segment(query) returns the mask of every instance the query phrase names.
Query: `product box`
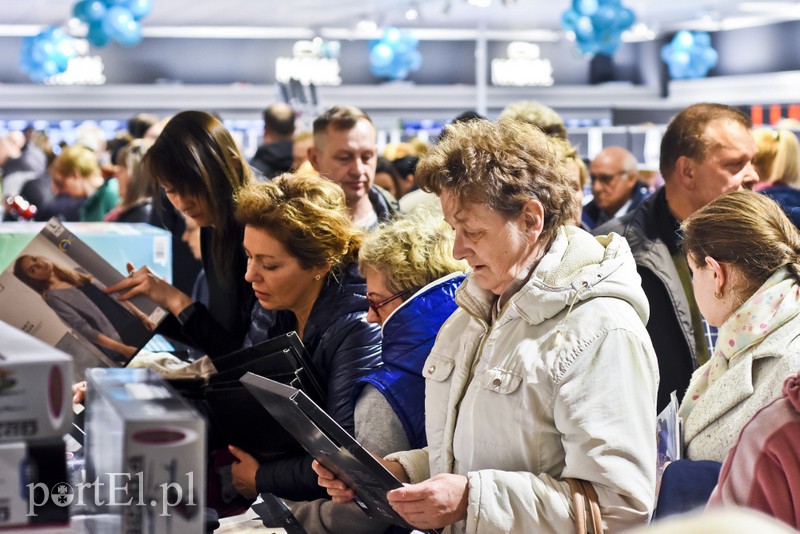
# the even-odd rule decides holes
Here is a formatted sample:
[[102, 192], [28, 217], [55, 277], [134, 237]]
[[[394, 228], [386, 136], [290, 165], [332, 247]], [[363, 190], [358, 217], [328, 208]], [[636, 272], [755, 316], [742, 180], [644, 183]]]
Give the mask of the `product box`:
[[69, 521], [69, 507], [73, 498], [73, 491], [67, 480], [65, 442], [59, 437], [43, 440], [7, 442], [0, 443], [0, 532], [4, 532], [10, 527], [57, 525], [67, 525]]
[[91, 512], [99, 514], [114, 514], [120, 516], [120, 533], [169, 532], [173, 534], [202, 532], [204, 528], [206, 469], [206, 433], [205, 422], [201, 415], [155, 373], [148, 369], [96, 368], [87, 371], [86, 430], [86, 482], [92, 484]]
[[[155, 273], [171, 283], [172, 279], [172, 234], [166, 230], [144, 223], [90, 222], [68, 222], [63, 225], [99, 254], [109, 263], [120, 272], [127, 276], [126, 264], [131, 263], [137, 268], [146, 265]], [[46, 222], [5, 222], [0, 225], [0, 270], [4, 270], [45, 226]]]
[[73, 356], [75, 381], [83, 380], [85, 367], [125, 366], [136, 353], [153, 337], [153, 331], [168, 313], [145, 295], [138, 295], [121, 302], [116, 294], [107, 293], [106, 289], [124, 280], [125, 276], [99, 253], [66, 227], [56, 218], [51, 218], [0, 274], [0, 319]]
[[73, 372], [73, 365], [71, 356], [5, 323], [0, 320], [0, 408], [0, 442], [29, 440], [55, 437], [60, 438], [69, 431], [72, 420], [71, 397], [71, 383]]

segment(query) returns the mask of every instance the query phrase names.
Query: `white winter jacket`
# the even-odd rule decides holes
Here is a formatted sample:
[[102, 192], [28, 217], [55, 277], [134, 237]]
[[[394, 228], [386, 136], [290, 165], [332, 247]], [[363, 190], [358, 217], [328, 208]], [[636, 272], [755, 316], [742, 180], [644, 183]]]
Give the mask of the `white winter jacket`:
[[448, 528], [449, 532], [492, 533], [574, 532], [572, 503], [565, 476], [590, 480], [597, 491], [608, 532], [648, 522], [654, 503], [656, 456], [655, 408], [658, 374], [655, 353], [644, 325], [650, 312], [627, 241], [615, 234], [596, 238], [580, 229], [564, 226], [523, 287], [507, 301], [492, 324], [490, 315], [497, 298], [468, 278], [455, 294], [459, 307], [442, 328], [423, 370], [426, 380], [426, 428], [429, 446], [425, 449], [398, 453], [386, 457], [402, 463], [413, 483], [442, 472], [468, 476], [469, 488], [468, 519]]

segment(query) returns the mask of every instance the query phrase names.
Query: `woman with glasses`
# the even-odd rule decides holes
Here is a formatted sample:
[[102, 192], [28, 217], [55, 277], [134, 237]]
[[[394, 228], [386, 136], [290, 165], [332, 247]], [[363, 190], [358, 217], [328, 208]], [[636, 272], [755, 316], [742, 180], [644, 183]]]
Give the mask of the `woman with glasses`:
[[[454, 234], [444, 221], [440, 210], [422, 207], [389, 223], [384, 223], [366, 237], [359, 253], [359, 270], [366, 279], [367, 297], [370, 307], [367, 318], [370, 322], [383, 326], [382, 357], [384, 365], [357, 380], [351, 397], [355, 400], [355, 436], [360, 443], [373, 453], [383, 456], [393, 452], [426, 446], [425, 427], [425, 382], [421, 371], [442, 324], [456, 310], [455, 291], [465, 278], [466, 262], [455, 260], [452, 255]], [[290, 507], [307, 532], [380, 533], [388, 527], [385, 523], [368, 519], [354, 502], [341, 507], [326, 498]]]
[[[380, 327], [367, 321], [368, 305], [364, 280], [358, 275], [356, 261], [362, 240], [362, 231], [352, 224], [341, 187], [332, 182], [317, 176], [284, 174], [270, 182], [255, 184], [237, 193], [236, 219], [244, 226], [243, 248], [247, 258], [246, 280], [250, 285], [257, 301], [253, 309], [250, 328], [245, 340], [246, 347], [293, 331], [297, 333], [313, 362], [326, 394], [325, 411], [351, 434], [354, 429], [351, 393], [355, 379], [380, 365]], [[291, 500], [308, 500], [323, 496], [311, 466], [312, 458], [305, 455], [261, 464], [247, 451], [229, 446], [230, 451], [238, 460], [233, 466], [233, 482], [238, 492], [249, 499], [266, 491]]]
[[[442, 140], [420, 160], [416, 176], [421, 188], [439, 196], [446, 222], [455, 230], [453, 255], [470, 263], [470, 273], [454, 294], [458, 308], [443, 325], [423, 367], [427, 447], [389, 454], [381, 463], [405, 485], [387, 493], [388, 504], [409, 523], [419, 529], [445, 528], [445, 533], [571, 532], [581, 511], [574, 509], [570, 478], [586, 481], [595, 489], [607, 531], [614, 532], [649, 521], [655, 491], [657, 361], [646, 327], [648, 307], [627, 241], [616, 235], [594, 237], [573, 225], [576, 199], [571, 179], [552, 142], [539, 129], [518, 121], [501, 119], [497, 122], [473, 121], [448, 126]], [[348, 502], [356, 495], [324, 467], [313, 464], [335, 502]]]

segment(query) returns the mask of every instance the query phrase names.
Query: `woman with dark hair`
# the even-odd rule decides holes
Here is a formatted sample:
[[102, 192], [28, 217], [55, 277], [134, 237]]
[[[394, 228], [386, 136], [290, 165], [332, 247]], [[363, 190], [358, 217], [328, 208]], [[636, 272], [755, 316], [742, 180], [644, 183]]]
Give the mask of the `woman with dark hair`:
[[213, 358], [240, 348], [248, 328], [250, 312], [255, 299], [244, 278], [246, 259], [241, 247], [243, 228], [234, 217], [236, 192], [255, 180], [254, 174], [231, 135], [220, 121], [212, 115], [201, 111], [184, 111], [172, 118], [142, 160], [143, 170], [162, 189], [173, 206], [201, 227], [202, 262], [209, 288], [209, 302], [207, 307], [195, 301], [188, 295], [153, 274], [146, 266], [136, 269], [129, 264], [129, 278], [105, 289], [108, 293], [120, 292], [120, 299], [125, 300], [139, 294], [145, 294], [173, 314], [180, 321], [182, 333]]
[[123, 339], [119, 332], [127, 333], [139, 338], [131, 341], [142, 342], [150, 336], [146, 330], [156, 327], [144, 313], [128, 303], [127, 307], [130, 313], [102, 292], [101, 288], [97, 287], [90, 275], [63, 267], [42, 256], [20, 255], [14, 263], [14, 275], [39, 294], [67, 325], [76, 331], [116, 362], [123, 363], [132, 357], [138, 349]]

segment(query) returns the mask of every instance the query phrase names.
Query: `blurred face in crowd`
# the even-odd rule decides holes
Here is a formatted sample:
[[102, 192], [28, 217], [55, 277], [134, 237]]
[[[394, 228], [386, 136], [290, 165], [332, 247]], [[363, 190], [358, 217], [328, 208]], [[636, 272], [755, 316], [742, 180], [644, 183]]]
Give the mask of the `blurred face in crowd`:
[[[246, 281], [250, 283], [257, 299], [262, 307], [271, 310], [289, 310], [296, 313], [311, 309], [320, 291], [326, 270], [318, 268], [304, 270], [297, 258], [289, 253], [281, 242], [265, 231], [248, 225], [245, 227], [243, 244], [247, 259]], [[320, 281], [314, 278], [320, 274]]]
[[374, 183], [389, 192], [394, 198], [398, 198], [398, 193], [396, 188], [395, 183], [390, 174], [383, 172], [377, 172], [375, 175], [375, 179]]
[[295, 141], [293, 144], [293, 160], [292, 169], [296, 171], [300, 168], [300, 166], [308, 160], [308, 152], [313, 146], [313, 137], [308, 137], [300, 141]]
[[83, 197], [87, 196], [83, 186], [83, 180], [80, 176], [74, 175], [64, 175], [54, 170], [51, 171], [52, 189], [55, 194], [61, 194], [73, 197]]
[[610, 147], [598, 154], [596, 158], [590, 164], [590, 174], [593, 199], [598, 208], [612, 216], [631, 198], [633, 189], [636, 184], [637, 176], [635, 168], [626, 168], [626, 158], [627, 152], [617, 147]]
[[382, 325], [392, 312], [400, 306], [408, 295], [403, 293], [399, 294], [394, 294], [388, 288], [387, 278], [385, 274], [374, 269], [366, 269], [364, 275], [367, 287], [367, 297], [370, 307], [368, 311], [367, 320], [370, 322]]
[[472, 270], [474, 279], [482, 289], [490, 291], [496, 295], [501, 295], [516, 277], [524, 270], [532, 264], [537, 252], [535, 244], [538, 233], [531, 231], [531, 226], [537, 227], [540, 233], [543, 220], [543, 212], [539, 203], [532, 201], [528, 203], [539, 207], [526, 206], [525, 212], [512, 219], [507, 219], [499, 212], [478, 203], [466, 202], [460, 203], [449, 190], [442, 190], [440, 197], [445, 219], [455, 232], [453, 255], [458, 260], [467, 260]]
[[712, 141], [705, 157], [702, 161], [696, 161], [686, 158], [686, 164], [694, 185], [694, 189], [691, 195], [697, 209], [706, 205], [718, 197], [726, 193], [743, 189], [752, 189], [759, 179], [754, 166], [753, 161], [757, 153], [757, 146], [749, 130], [736, 121], [718, 120], [710, 122], [704, 135]]
[[345, 194], [347, 206], [352, 208], [366, 195], [374, 183], [377, 159], [376, 131], [369, 121], [361, 119], [357, 121], [352, 129], [337, 129], [329, 125], [325, 133], [316, 137], [314, 147], [309, 154], [311, 163], [321, 176], [328, 178], [341, 186]]

